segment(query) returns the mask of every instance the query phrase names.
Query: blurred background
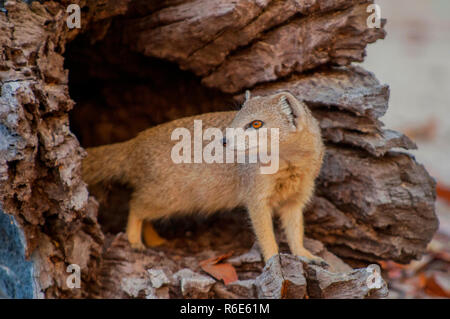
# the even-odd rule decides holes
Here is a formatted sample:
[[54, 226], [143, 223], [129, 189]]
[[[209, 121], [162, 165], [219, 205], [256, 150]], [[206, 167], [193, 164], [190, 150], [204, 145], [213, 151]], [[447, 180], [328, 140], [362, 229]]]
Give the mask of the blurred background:
[[368, 46], [366, 59], [362, 66], [375, 73], [380, 82], [389, 84], [391, 89], [390, 108], [382, 120], [388, 128], [402, 131], [416, 142], [419, 149], [412, 152], [436, 180], [438, 197], [436, 205], [436, 209], [440, 222], [439, 230], [428, 248], [428, 252], [421, 260], [405, 266], [390, 262], [382, 264], [390, 283], [390, 298], [421, 298], [450, 297], [450, 0], [375, 0], [381, 8], [382, 18], [387, 18], [387, 38]]

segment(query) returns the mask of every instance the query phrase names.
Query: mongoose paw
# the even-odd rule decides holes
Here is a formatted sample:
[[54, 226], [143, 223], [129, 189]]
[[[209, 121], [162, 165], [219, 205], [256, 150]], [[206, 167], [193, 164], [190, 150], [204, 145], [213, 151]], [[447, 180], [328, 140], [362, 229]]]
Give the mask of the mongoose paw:
[[141, 242], [138, 242], [134, 243], [130, 243], [131, 247], [136, 250], [142, 251], [146, 249], [146, 246]]
[[329, 268], [329, 264], [323, 259], [320, 257], [314, 256], [314, 258], [310, 259], [308, 259], [311, 264], [323, 267], [324, 268]]
[[312, 255], [307, 257], [303, 256], [298, 256], [301, 260], [301, 261], [305, 263], [314, 265], [322, 267], [327, 269], [329, 268], [329, 264], [323, 259], [322, 258], [317, 256]]

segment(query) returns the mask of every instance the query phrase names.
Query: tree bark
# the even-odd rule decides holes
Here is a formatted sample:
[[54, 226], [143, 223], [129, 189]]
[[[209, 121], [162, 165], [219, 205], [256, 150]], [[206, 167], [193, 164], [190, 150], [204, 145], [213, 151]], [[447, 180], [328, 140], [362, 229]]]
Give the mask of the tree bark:
[[[350, 63], [363, 61], [366, 45], [384, 37], [385, 30], [367, 27], [367, 0], [248, 1], [202, 0], [98, 0], [27, 2], [8, 0], [0, 14], [0, 226], [7, 236], [0, 235], [0, 265], [11, 272], [0, 272], [0, 294], [12, 297], [146, 297], [150, 298], [203, 297], [347, 297], [360, 298], [387, 295], [385, 283], [375, 289], [367, 288], [368, 267], [354, 270], [339, 258], [367, 263], [388, 259], [404, 263], [420, 257], [437, 228], [438, 222], [434, 211], [435, 183], [424, 168], [410, 155], [397, 149], [413, 149], [416, 145], [401, 133], [384, 128], [380, 118], [388, 109], [389, 87], [379, 83], [373, 74]], [[112, 227], [106, 206], [100, 208], [95, 198], [89, 195], [80, 170], [85, 147], [128, 139], [145, 127], [183, 116], [225, 109], [242, 101], [244, 89], [251, 89], [252, 95], [265, 95], [287, 90], [306, 102], [320, 123], [327, 150], [314, 198], [305, 215], [308, 247], [328, 261], [330, 269], [307, 265], [289, 255], [282, 254], [264, 268], [256, 249], [250, 250], [254, 241], [250, 228], [242, 222], [244, 211], [200, 221], [194, 220], [160, 228], [171, 239], [167, 246], [142, 252], [133, 251], [123, 236], [123, 221]], [[240, 280], [226, 287], [200, 271], [199, 261], [234, 250], [234, 262]], [[66, 7], [74, 1], [82, 8], [82, 29], [68, 29]], [[70, 289], [66, 281], [68, 264], [80, 265], [82, 280], [81, 289]], [[287, 246], [281, 233], [276, 230], [283, 252]]]

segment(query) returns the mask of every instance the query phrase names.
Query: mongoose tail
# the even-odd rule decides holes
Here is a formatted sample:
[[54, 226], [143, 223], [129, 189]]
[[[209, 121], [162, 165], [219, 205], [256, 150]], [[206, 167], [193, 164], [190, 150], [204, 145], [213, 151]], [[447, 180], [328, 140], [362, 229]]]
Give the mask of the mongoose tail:
[[[129, 161], [130, 151], [132, 147], [131, 141], [119, 143], [90, 148], [87, 149], [88, 156], [83, 160], [82, 169], [82, 173], [83, 179], [89, 186], [90, 191], [95, 193], [98, 200], [102, 201], [106, 199], [106, 193], [104, 190], [104, 185], [110, 183], [118, 183], [132, 186], [131, 179], [129, 175]], [[158, 235], [150, 222], [143, 222], [143, 240], [149, 247], [156, 246], [163, 244], [166, 241]], [[94, 186], [99, 185], [99, 187]]]
[[122, 142], [113, 144], [90, 148], [87, 149], [88, 156], [83, 160], [82, 167], [82, 172], [83, 180], [89, 185], [104, 184], [112, 182], [116, 182], [124, 184], [129, 184], [128, 175], [128, 168], [127, 157], [129, 154], [129, 142]]

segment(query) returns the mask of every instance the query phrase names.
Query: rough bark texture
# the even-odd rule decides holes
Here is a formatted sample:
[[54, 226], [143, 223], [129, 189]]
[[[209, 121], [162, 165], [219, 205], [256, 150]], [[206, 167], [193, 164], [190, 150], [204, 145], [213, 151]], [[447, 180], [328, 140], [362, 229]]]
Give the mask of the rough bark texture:
[[[0, 13], [0, 206], [0, 226], [8, 236], [0, 236], [0, 265], [11, 272], [0, 272], [0, 292], [11, 297], [181, 297], [344, 297], [360, 298], [386, 295], [386, 286], [370, 290], [365, 284], [368, 274], [364, 269], [354, 270], [336, 256], [368, 262], [389, 259], [405, 263], [420, 256], [437, 228], [437, 220], [434, 211], [434, 182], [422, 166], [406, 153], [392, 152], [393, 148], [412, 149], [415, 144], [401, 133], [385, 129], [379, 119], [388, 109], [389, 87], [379, 83], [372, 74], [349, 63], [363, 60], [366, 45], [384, 37], [384, 29], [367, 28], [367, 6], [371, 1], [341, 0], [270, 1], [178, 0], [153, 1], [141, 0], [80, 0], [82, 28], [69, 30], [65, 23], [68, 1], [38, 2], [7, 1]], [[241, 101], [246, 87], [259, 96], [286, 89], [308, 104], [320, 123], [328, 149], [315, 196], [306, 214], [307, 235], [320, 241], [308, 240], [307, 245], [331, 264], [330, 270], [305, 264], [289, 255], [279, 255], [279, 263], [272, 261], [264, 268], [255, 251], [246, 254], [254, 242], [250, 227], [242, 224], [243, 212], [213, 218], [207, 221], [184, 221], [160, 227], [163, 234], [171, 240], [166, 247], [139, 252], [131, 250], [121, 233], [126, 205], [111, 202], [123, 211], [117, 223], [111, 226], [113, 208], [103, 207], [98, 218], [98, 203], [90, 196], [79, 174], [84, 147], [128, 139], [148, 126], [183, 116], [226, 108]], [[234, 260], [240, 280], [226, 287], [201, 271], [198, 261], [231, 251], [235, 252]], [[66, 284], [67, 264], [78, 264], [82, 271], [82, 289], [69, 289]], [[284, 239], [280, 237], [282, 249], [286, 251]]]

